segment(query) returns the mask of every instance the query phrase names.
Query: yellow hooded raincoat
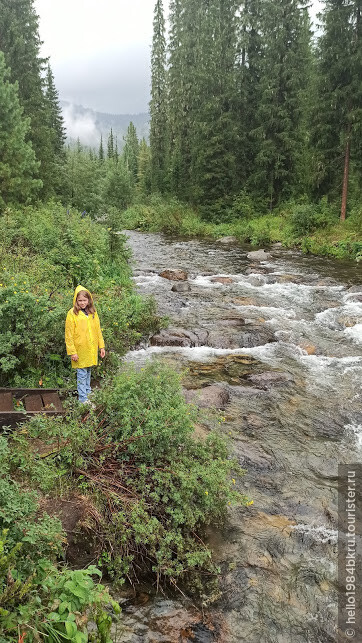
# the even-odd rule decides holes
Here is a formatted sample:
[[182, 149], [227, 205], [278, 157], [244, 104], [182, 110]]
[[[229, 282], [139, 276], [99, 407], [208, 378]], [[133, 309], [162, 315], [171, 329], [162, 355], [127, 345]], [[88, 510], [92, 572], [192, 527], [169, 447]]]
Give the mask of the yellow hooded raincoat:
[[[65, 327], [65, 338], [67, 353], [69, 355], [77, 354], [79, 359], [76, 361], [72, 361], [72, 368], [86, 368], [98, 364], [98, 350], [105, 346], [100, 326], [99, 318], [97, 313], [86, 315], [82, 310], [76, 315], [72, 308], [68, 312]], [[89, 295], [92, 302], [94, 301], [91, 294], [84, 286], [78, 285], [74, 292], [73, 305], [74, 306], [78, 295], [81, 290], [86, 291]]]

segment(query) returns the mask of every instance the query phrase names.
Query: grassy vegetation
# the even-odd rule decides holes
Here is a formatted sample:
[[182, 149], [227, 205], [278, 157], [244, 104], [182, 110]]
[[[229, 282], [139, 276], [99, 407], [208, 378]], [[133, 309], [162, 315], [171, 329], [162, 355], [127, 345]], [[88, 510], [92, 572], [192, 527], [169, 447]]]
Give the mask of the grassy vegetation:
[[323, 200], [317, 204], [289, 202], [283, 205], [272, 213], [265, 213], [262, 204], [253, 204], [248, 196], [242, 194], [234, 200], [230, 207], [219, 212], [219, 217], [223, 222], [215, 223], [209, 220], [213, 218], [214, 213], [203, 211], [203, 218], [196, 211], [174, 199], [167, 200], [152, 196], [147, 203], [135, 204], [120, 215], [118, 225], [123, 228], [182, 235], [193, 237], [207, 237], [216, 239], [225, 236], [235, 236], [239, 241], [258, 246], [280, 242], [286, 247], [296, 247], [310, 253], [341, 258], [361, 259], [362, 255], [362, 208], [355, 205], [344, 224], [338, 220], [338, 210]]

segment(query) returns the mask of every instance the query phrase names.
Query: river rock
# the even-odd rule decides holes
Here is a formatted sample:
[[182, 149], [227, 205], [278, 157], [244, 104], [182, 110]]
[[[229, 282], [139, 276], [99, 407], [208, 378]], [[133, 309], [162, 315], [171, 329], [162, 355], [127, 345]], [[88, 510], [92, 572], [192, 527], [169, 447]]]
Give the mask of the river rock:
[[240, 306], [258, 306], [262, 304], [258, 304], [257, 300], [251, 297], [237, 297], [239, 298], [234, 298], [230, 301], [235, 305]]
[[300, 348], [301, 348], [309, 355], [315, 355], [316, 353], [316, 347], [312, 344], [310, 344], [306, 342], [303, 342], [298, 344]]
[[234, 236], [226, 236], [216, 240], [216, 242], [224, 244], [228, 244], [237, 243], [238, 241], [238, 239]]
[[267, 395], [267, 391], [264, 389], [255, 388], [251, 386], [234, 385], [232, 386], [230, 385], [228, 390], [229, 390], [232, 396], [241, 397], [253, 397]]
[[252, 251], [247, 254], [247, 258], [251, 260], [263, 261], [271, 258], [271, 254], [264, 251], [266, 250], [262, 249], [260, 250]]
[[177, 292], [182, 293], [191, 291], [191, 287], [189, 283], [186, 281], [182, 281], [184, 282], [174, 284], [171, 289], [172, 292]]
[[191, 390], [184, 390], [185, 399], [187, 403], [192, 403], [201, 408], [213, 408], [224, 409], [230, 398], [228, 391], [223, 387], [215, 384], [201, 389]]
[[244, 272], [245, 275], [249, 275], [257, 273], [260, 274], [268, 274], [273, 271], [272, 270], [271, 268], [268, 268], [264, 266], [260, 266], [260, 264], [256, 264], [258, 265], [252, 265], [247, 268]]
[[233, 318], [223, 319], [222, 322], [224, 326], [235, 328], [238, 328], [245, 325], [245, 319], [241, 318]]
[[210, 281], [213, 283], [229, 284], [233, 283], [233, 279], [229, 277], [213, 277]]
[[350, 293], [362, 293], [362, 285], [355, 285], [348, 288], [347, 292]]
[[305, 282], [305, 278], [303, 275], [289, 274], [284, 274], [280, 275], [275, 275], [275, 281], [278, 283], [293, 283], [300, 284]]
[[249, 325], [246, 326], [247, 330], [244, 331], [237, 336], [238, 347], [245, 348], [250, 348], [263, 345], [269, 343], [278, 341], [274, 334], [269, 328], [263, 327], [251, 327], [249, 331]]
[[157, 334], [150, 338], [150, 344], [153, 346], [169, 346], [190, 347], [199, 346], [198, 338], [193, 332], [178, 328], [170, 328], [166, 330], [162, 330]]
[[167, 269], [163, 271], [158, 275], [166, 279], [178, 281], [186, 281], [188, 277], [188, 276], [187, 272], [181, 269]]
[[326, 278], [320, 279], [312, 284], [320, 287], [329, 287], [338, 286], [338, 284], [333, 278], [327, 277]]
[[358, 303], [362, 302], [362, 293], [360, 294], [357, 293], [347, 299], [350, 303], [351, 301], [354, 302]]
[[294, 381], [293, 376], [287, 373], [281, 372], [272, 371], [268, 371], [258, 374], [253, 374], [248, 376], [247, 380], [260, 387], [268, 388], [271, 386], [278, 386], [288, 384]]
[[221, 332], [217, 331], [210, 331], [208, 337], [207, 344], [209, 347], [221, 349], [231, 349], [238, 348], [239, 345], [237, 340], [233, 337]]

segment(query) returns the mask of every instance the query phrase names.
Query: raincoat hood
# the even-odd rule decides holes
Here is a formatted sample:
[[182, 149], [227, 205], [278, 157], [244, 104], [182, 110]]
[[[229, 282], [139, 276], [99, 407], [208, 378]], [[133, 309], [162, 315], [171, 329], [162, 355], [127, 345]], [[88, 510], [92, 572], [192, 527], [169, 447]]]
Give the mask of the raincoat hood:
[[92, 305], [93, 303], [93, 298], [89, 290], [81, 285], [78, 285], [75, 290], [73, 300], [73, 307], [75, 306], [77, 297], [80, 292], [83, 291], [87, 292], [90, 298], [90, 301]]

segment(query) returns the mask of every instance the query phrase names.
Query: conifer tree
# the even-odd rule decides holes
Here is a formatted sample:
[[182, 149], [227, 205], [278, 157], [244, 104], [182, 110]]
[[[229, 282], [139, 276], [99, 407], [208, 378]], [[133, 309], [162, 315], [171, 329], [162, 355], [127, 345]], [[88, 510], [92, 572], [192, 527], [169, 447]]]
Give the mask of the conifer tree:
[[304, 112], [308, 88], [310, 56], [310, 37], [309, 20], [305, 0], [265, 0], [263, 4], [262, 22], [264, 49], [260, 77], [260, 93], [255, 116], [255, 128], [252, 133], [256, 151], [253, 169], [249, 178], [250, 184], [256, 188], [258, 194], [266, 197], [271, 209], [283, 198], [287, 198], [299, 191], [301, 178], [300, 169], [305, 150], [305, 142], [306, 138]]
[[38, 17], [35, 12], [33, 0], [0, 0], [1, 29], [0, 36], [0, 49], [4, 52], [6, 65], [10, 67], [11, 81], [18, 82], [20, 103], [24, 110], [24, 115], [30, 118], [30, 128], [28, 136], [32, 143], [37, 158], [40, 162], [39, 174], [43, 182], [43, 196], [49, 196], [54, 192], [53, 173], [49, 172], [49, 167], [54, 161], [54, 152], [52, 144], [52, 132], [48, 122], [48, 107], [45, 88], [47, 60], [41, 57], [40, 52], [41, 41], [39, 36]]
[[131, 184], [135, 185], [137, 179], [138, 167], [139, 143], [136, 129], [132, 121], [131, 121], [127, 129], [127, 132], [124, 138], [124, 145], [123, 152], [122, 156], [125, 164], [129, 171], [131, 179]]
[[151, 61], [151, 90], [150, 113], [151, 118], [150, 131], [151, 161], [152, 186], [154, 191], [158, 191], [162, 192], [165, 190], [167, 159], [167, 116], [166, 103], [167, 99], [166, 80], [166, 53], [165, 26], [162, 0], [156, 0], [154, 13], [152, 50]]
[[192, 14], [198, 34], [197, 43], [194, 47], [195, 65], [191, 99], [192, 111], [191, 137], [190, 141], [192, 200], [204, 204], [211, 204], [220, 199], [231, 195], [234, 191], [237, 179], [235, 160], [238, 144], [236, 107], [236, 12], [238, 3], [234, 0], [204, 0], [192, 3]]
[[54, 78], [50, 65], [48, 64], [46, 77], [45, 94], [48, 111], [48, 123], [53, 135], [52, 139], [54, 152], [55, 156], [59, 158], [64, 156], [64, 146], [66, 137], [65, 132], [64, 121], [59, 103], [59, 95], [55, 85]]
[[103, 138], [101, 133], [100, 145], [99, 146], [98, 157], [100, 162], [103, 162], [104, 160], [104, 155]]
[[31, 143], [25, 140], [29, 129], [29, 119], [23, 117], [23, 111], [19, 101], [17, 84], [10, 83], [10, 71], [6, 68], [4, 54], [0, 51], [0, 103], [1, 125], [0, 148], [0, 207], [2, 208], [6, 203], [13, 202], [27, 203], [31, 198], [41, 187], [41, 181], [35, 178], [38, 172], [39, 165], [36, 161], [34, 152]]
[[152, 189], [151, 170], [151, 153], [150, 148], [147, 144], [146, 140], [143, 137], [140, 142], [139, 149], [138, 166], [137, 185], [137, 189], [138, 193], [142, 196], [146, 196], [150, 194]]
[[255, 142], [250, 134], [257, 127], [256, 118], [257, 107], [260, 99], [260, 83], [264, 52], [262, 28], [263, 0], [244, 0], [240, 5], [238, 22], [237, 55], [238, 62], [237, 67], [237, 108], [239, 141], [237, 152], [237, 172], [239, 179], [239, 187], [244, 187], [253, 167], [257, 151]]
[[314, 143], [317, 150], [317, 166], [318, 174], [317, 183], [319, 195], [328, 194], [332, 199], [341, 198], [341, 219], [345, 219], [346, 213], [349, 172], [350, 168], [359, 191], [354, 196], [361, 196], [362, 184], [361, 176], [362, 166], [362, 51], [361, 0], [326, 0], [322, 19], [324, 31], [319, 43], [318, 100], [315, 115]]
[[114, 140], [113, 131], [111, 127], [110, 133], [108, 137], [107, 148], [107, 158], [109, 159], [113, 159], [114, 157]]

